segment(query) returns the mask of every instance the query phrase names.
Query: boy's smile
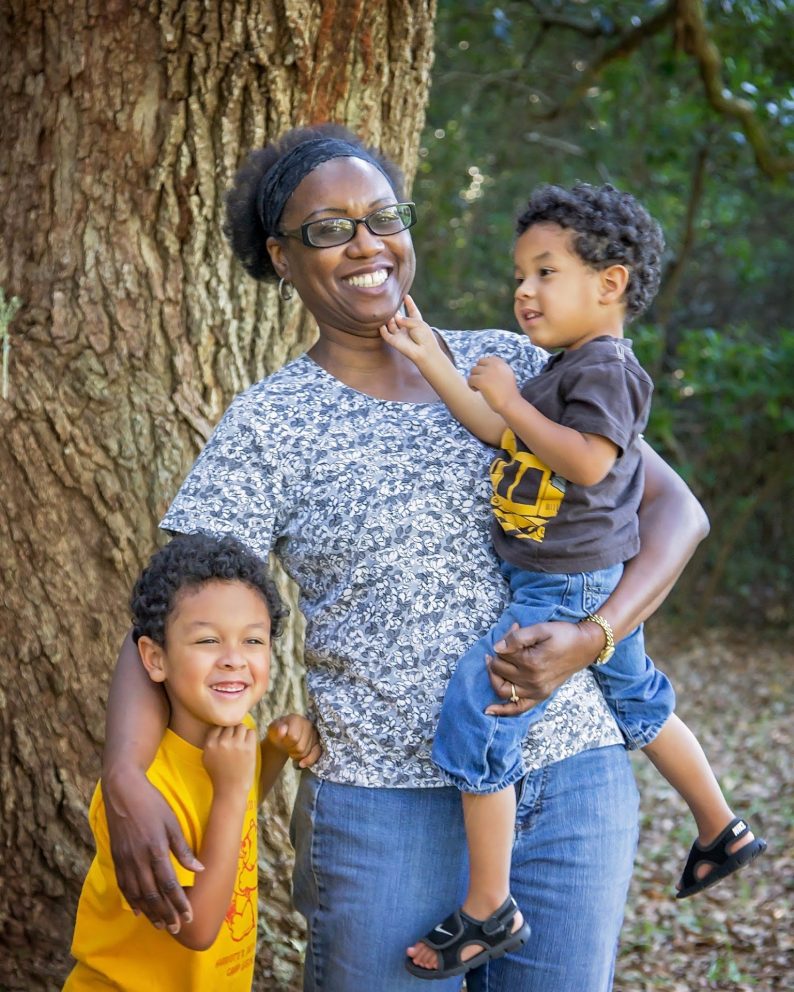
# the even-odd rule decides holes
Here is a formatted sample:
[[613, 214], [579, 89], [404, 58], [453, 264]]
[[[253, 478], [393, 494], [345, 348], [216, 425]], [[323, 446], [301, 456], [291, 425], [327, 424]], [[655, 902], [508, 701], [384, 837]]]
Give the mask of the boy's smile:
[[181, 589], [166, 623], [165, 644], [163, 648], [150, 641], [142, 649], [142, 654], [152, 656], [153, 664], [147, 666], [152, 680], [164, 682], [171, 706], [170, 729], [192, 744], [202, 747], [210, 726], [233, 726], [238, 724], [267, 690], [270, 658], [270, 615], [265, 601], [257, 591], [240, 581], [212, 580], [197, 587]]
[[602, 335], [622, 336], [623, 306], [610, 295], [607, 274], [609, 270], [599, 271], [588, 266], [573, 250], [574, 233], [553, 223], [543, 222], [531, 226], [517, 240], [514, 251], [515, 274], [514, 311], [522, 331], [529, 336], [533, 344], [549, 350], [579, 347], [589, 340]]

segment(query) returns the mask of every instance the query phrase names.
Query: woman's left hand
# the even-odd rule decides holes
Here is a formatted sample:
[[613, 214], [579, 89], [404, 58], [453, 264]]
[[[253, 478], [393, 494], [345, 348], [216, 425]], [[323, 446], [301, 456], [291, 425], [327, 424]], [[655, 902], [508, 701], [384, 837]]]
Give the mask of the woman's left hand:
[[548, 697], [572, 675], [592, 664], [603, 647], [603, 633], [598, 625], [591, 623], [573, 623], [558, 621], [538, 624], [524, 628], [514, 625], [496, 646], [497, 656], [487, 660], [493, 690], [502, 698], [509, 700], [514, 690], [519, 701], [490, 705], [485, 712], [498, 716], [514, 716], [524, 712]]

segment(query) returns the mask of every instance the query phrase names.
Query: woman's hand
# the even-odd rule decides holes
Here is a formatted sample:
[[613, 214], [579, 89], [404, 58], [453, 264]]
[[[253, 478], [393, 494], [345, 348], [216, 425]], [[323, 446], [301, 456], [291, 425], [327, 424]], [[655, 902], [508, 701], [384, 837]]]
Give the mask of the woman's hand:
[[548, 697], [571, 676], [590, 665], [602, 650], [604, 637], [600, 627], [593, 623], [575, 623], [554, 621], [523, 628], [514, 625], [501, 641], [496, 644], [497, 657], [487, 659], [493, 689], [501, 698], [510, 699], [514, 687], [520, 702], [490, 705], [485, 712], [498, 716], [514, 716], [524, 712]]
[[178, 933], [182, 923], [192, 921], [192, 907], [177, 880], [169, 856], [170, 849], [184, 867], [193, 872], [202, 871], [203, 867], [185, 840], [172, 810], [161, 794], [140, 770], [128, 770], [119, 788], [107, 778], [102, 781], [112, 856], [120, 889], [136, 915], [143, 913], [159, 930], [166, 927], [173, 933]]

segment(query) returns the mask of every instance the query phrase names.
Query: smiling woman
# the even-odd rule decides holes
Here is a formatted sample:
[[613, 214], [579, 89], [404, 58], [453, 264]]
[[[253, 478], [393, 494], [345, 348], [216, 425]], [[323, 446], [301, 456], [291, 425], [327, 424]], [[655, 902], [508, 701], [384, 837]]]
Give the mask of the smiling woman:
[[[400, 308], [416, 273], [410, 227], [416, 217], [394, 165], [338, 127], [294, 130], [248, 158], [228, 195], [226, 231], [236, 255], [252, 277], [293, 286], [319, 327], [319, 338], [311, 350], [235, 399], [190, 472], [160, 526], [171, 532], [235, 536], [263, 559], [273, 551], [299, 587], [306, 624], [305, 663], [310, 712], [322, 739], [323, 755], [301, 781], [291, 827], [295, 848], [294, 899], [308, 924], [305, 992], [411, 992], [417, 982], [405, 969], [407, 947], [465, 893], [465, 837], [460, 799], [430, 759], [439, 708], [455, 661], [497, 618], [509, 596], [490, 545], [487, 468], [494, 452], [456, 422], [416, 366], [382, 338], [379, 330]], [[538, 700], [560, 688], [525, 741], [512, 884], [534, 934], [522, 950], [471, 972], [466, 979], [471, 992], [561, 992], [604, 992], [609, 987], [636, 837], [636, 789], [619, 733], [588, 667], [602, 648], [599, 627], [552, 622], [509, 635], [507, 652], [515, 685]], [[190, 912], [167, 859], [150, 857], [176, 836], [167, 806], [142, 776], [162, 730], [161, 701], [127, 641], [119, 658], [109, 701], [104, 787], [119, 815], [110, 814], [118, 876], [128, 900], [152, 920], [177, 926]], [[641, 522], [642, 549], [603, 608], [619, 638], [635, 627], [664, 596], [703, 533], [703, 516], [689, 491], [646, 447], [646, 483]], [[525, 338], [503, 331], [436, 331], [444, 351], [465, 376], [484, 355], [499, 355], [525, 380], [538, 373], [546, 357]], [[458, 990], [455, 978], [438, 982], [440, 992]]]

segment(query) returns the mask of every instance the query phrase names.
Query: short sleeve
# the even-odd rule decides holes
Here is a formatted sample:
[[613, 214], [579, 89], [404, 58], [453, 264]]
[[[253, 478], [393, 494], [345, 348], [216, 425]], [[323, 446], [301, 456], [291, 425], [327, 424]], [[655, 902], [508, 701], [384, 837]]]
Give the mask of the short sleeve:
[[480, 358], [495, 355], [506, 361], [513, 371], [519, 385], [538, 375], [548, 360], [549, 354], [533, 345], [525, 335], [496, 328], [476, 331], [438, 331], [453, 352], [459, 371], [466, 376]]
[[563, 381], [563, 396], [565, 407], [562, 419], [563, 425], [584, 433], [597, 434], [613, 442], [623, 453], [644, 428], [647, 420], [652, 388], [650, 380], [628, 368], [621, 361], [607, 360], [573, 370]]
[[283, 476], [272, 434], [266, 419], [256, 407], [255, 397], [250, 392], [237, 398], [229, 408], [191, 469], [160, 524], [161, 528], [172, 533], [203, 533], [213, 536], [234, 536], [262, 559], [266, 558], [273, 544], [283, 502]]

